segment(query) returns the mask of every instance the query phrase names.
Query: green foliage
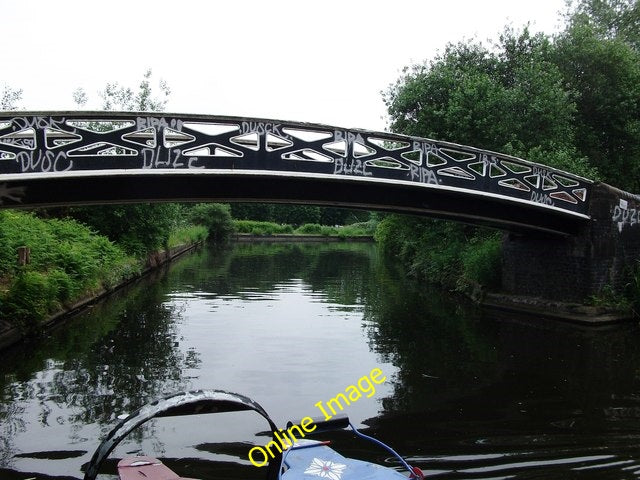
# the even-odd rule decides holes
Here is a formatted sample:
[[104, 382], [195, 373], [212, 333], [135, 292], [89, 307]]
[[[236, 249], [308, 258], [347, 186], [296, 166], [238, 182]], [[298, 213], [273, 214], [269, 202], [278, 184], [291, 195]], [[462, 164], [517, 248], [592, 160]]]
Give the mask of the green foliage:
[[167, 245], [170, 232], [177, 223], [180, 210], [177, 204], [134, 204], [136, 205], [98, 206], [78, 207], [70, 210], [69, 215], [120, 245], [124, 250], [137, 256], [142, 257]]
[[[167, 245], [171, 229], [177, 226], [180, 207], [174, 204], [140, 204], [136, 205], [116, 205], [74, 208], [68, 214], [121, 245], [126, 251], [142, 257]], [[152, 70], [147, 69], [137, 89], [122, 86], [116, 82], [108, 83], [100, 95], [103, 101], [102, 109], [107, 110], [140, 111], [163, 111], [166, 106], [170, 90], [164, 81], [159, 82], [160, 97], [155, 95], [152, 85]], [[73, 94], [75, 102], [80, 106], [84, 106], [88, 99], [85, 90], [77, 89]]]
[[172, 248], [177, 246], [204, 242], [207, 238], [209, 234], [209, 229], [203, 225], [194, 225], [190, 226], [182, 227], [173, 230], [169, 236], [168, 247]]
[[20, 273], [13, 281], [2, 303], [2, 313], [23, 328], [30, 330], [37, 327], [37, 323], [43, 319], [57, 304], [56, 284], [57, 276], [49, 278], [43, 273], [32, 271], [26, 271]]
[[465, 227], [452, 223], [439, 222], [434, 220], [396, 215], [389, 215], [379, 223], [375, 238], [385, 253], [397, 258], [406, 265], [408, 274], [445, 286], [455, 285], [459, 268], [459, 255], [463, 242], [464, 235], [462, 231]]
[[364, 210], [357, 210], [340, 208], [326, 207], [322, 207], [320, 210], [320, 219], [318, 223], [325, 225], [350, 225], [356, 223], [363, 223], [370, 220], [371, 213]]
[[482, 285], [489, 288], [495, 288], [500, 287], [501, 281], [501, 272], [502, 236], [493, 232], [486, 236], [479, 234], [473, 237], [465, 247], [461, 253], [462, 273], [463, 271], [462, 282], [467, 283], [469, 282]]
[[[152, 70], [148, 68], [145, 72], [137, 90], [127, 87], [121, 85], [117, 82], [107, 83], [105, 87], [99, 94], [102, 101], [102, 109], [110, 111], [144, 111], [159, 112], [164, 111], [171, 91], [164, 79], [158, 82], [158, 88], [160, 91], [160, 96], [155, 96], [152, 85]], [[77, 88], [73, 93], [74, 102], [80, 107], [84, 107], [88, 101], [88, 94], [81, 88]]]
[[533, 153], [545, 160], [545, 164], [561, 168], [569, 166], [590, 173], [596, 173], [586, 167], [586, 160], [577, 155], [569, 162], [566, 156], [575, 154], [575, 130], [574, 119], [576, 108], [571, 93], [564, 88], [562, 71], [553, 62], [553, 46], [548, 38], [541, 34], [531, 35], [527, 29], [519, 33], [506, 29], [494, 49], [489, 49], [478, 43], [463, 43], [448, 46], [444, 53], [429, 63], [406, 69], [404, 75], [384, 95], [389, 112], [392, 129], [397, 132], [447, 140], [524, 157]]
[[271, 218], [268, 220], [278, 223], [294, 225], [301, 225], [305, 223], [319, 223], [321, 220], [321, 208], [316, 206], [300, 205], [275, 204], [270, 206], [271, 208]]
[[[134, 259], [126, 255], [122, 249], [104, 237], [97, 235], [88, 228], [72, 220], [38, 218], [32, 214], [13, 211], [1, 211], [0, 216], [0, 278], [6, 286], [5, 291], [0, 293], [0, 313], [5, 317], [26, 328], [32, 328], [48, 314], [66, 303], [71, 302], [92, 291], [103, 287], [108, 288], [138, 272], [139, 268]], [[30, 263], [25, 266], [17, 266], [17, 248], [23, 246], [30, 247]]]
[[249, 203], [235, 203], [230, 205], [233, 218], [241, 220], [251, 220], [272, 222], [278, 224], [287, 224], [299, 226], [305, 223], [317, 223], [323, 225], [344, 225], [356, 222], [368, 221], [370, 215], [368, 211], [326, 207], [321, 207], [302, 205]]
[[[323, 234], [323, 228], [320, 224], [314, 223], [308, 223], [303, 225], [302, 225], [295, 230], [295, 233], [300, 234], [315, 235], [319, 235]], [[328, 229], [324, 231], [328, 233]]]
[[248, 220], [234, 220], [233, 223], [235, 230], [239, 233], [258, 235], [293, 234], [293, 227], [290, 225], [283, 225], [272, 222]]
[[351, 237], [364, 236], [368, 236], [370, 237], [374, 235], [378, 224], [377, 220], [371, 219], [364, 222], [360, 222], [352, 223], [348, 225], [337, 227], [337, 235], [342, 238]]
[[636, 50], [640, 50], [640, 3], [636, 0], [581, 0], [573, 11], [569, 12], [567, 16], [567, 22], [570, 28], [578, 26], [587, 26], [595, 30], [600, 37], [608, 39], [622, 39]]
[[205, 226], [208, 231], [208, 238], [214, 242], [222, 242], [228, 240], [234, 230], [234, 226], [231, 215], [229, 205], [212, 203], [202, 203], [194, 206], [188, 212], [188, 219], [192, 224]]
[[230, 206], [231, 214], [234, 219], [241, 220], [268, 221], [272, 221], [272, 205], [268, 204], [254, 203], [232, 203]]
[[498, 286], [500, 281], [501, 245], [501, 236], [497, 233], [451, 222], [398, 215], [389, 215], [380, 222], [375, 233], [375, 238], [382, 250], [387, 254], [400, 260], [407, 268], [408, 274], [451, 289], [465, 289], [468, 284], [476, 283], [491, 287]]
[[589, 300], [591, 305], [608, 309], [614, 309], [620, 311], [628, 311], [633, 308], [633, 303], [638, 299], [633, 297], [633, 292], [622, 292], [618, 291], [610, 285], [606, 285], [596, 294], [591, 296]]
[[341, 238], [345, 238], [361, 236], [372, 236], [376, 228], [377, 222], [371, 221], [337, 227], [317, 224], [318, 223], [304, 224], [294, 229], [292, 225], [279, 224], [272, 222], [268, 222], [245, 220], [234, 220], [234, 225], [237, 232], [256, 235], [269, 235], [284, 234], [307, 235], [337, 236]]
[[[630, 191], [640, 190], [640, 4], [635, 0], [581, 0], [567, 16], [566, 29], [555, 37], [530, 33], [526, 27], [520, 32], [507, 28], [491, 49], [473, 40], [449, 46], [432, 61], [404, 69], [402, 77], [384, 93], [393, 131], [401, 133], [446, 140], [501, 152], [605, 182]], [[500, 237], [468, 227], [389, 216], [379, 224], [376, 236], [383, 248], [395, 255], [416, 275], [446, 285], [478, 282], [490, 286], [499, 286]]]
[[563, 74], [564, 82], [571, 91], [577, 106], [575, 118], [576, 132], [576, 148], [601, 174], [603, 180], [617, 187], [631, 191], [640, 190], [640, 81], [640, 52], [623, 39], [603, 37], [598, 29], [587, 23], [577, 22], [560, 35], [556, 43], [555, 60]]

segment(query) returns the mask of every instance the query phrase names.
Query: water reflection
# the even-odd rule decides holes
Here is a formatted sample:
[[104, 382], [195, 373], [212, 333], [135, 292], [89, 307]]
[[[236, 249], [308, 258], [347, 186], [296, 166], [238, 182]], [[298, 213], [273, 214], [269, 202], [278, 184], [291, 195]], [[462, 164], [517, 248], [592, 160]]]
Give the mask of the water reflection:
[[588, 328], [542, 320], [521, 320], [511, 315], [479, 312], [424, 286], [416, 292], [400, 282], [386, 282], [381, 279], [367, 297], [365, 315], [372, 323], [369, 333], [371, 347], [398, 367], [393, 395], [384, 401], [384, 413], [367, 422], [383, 437], [393, 439], [393, 443], [426, 471], [441, 478], [561, 478], [622, 478], [640, 471], [640, 346], [637, 341], [639, 330], [636, 325]]
[[[70, 473], [80, 477], [79, 466], [87, 461], [99, 438], [115, 424], [116, 417], [166, 393], [187, 389], [221, 387], [248, 393], [272, 405], [269, 411], [281, 420], [307, 415], [314, 402], [344, 388], [344, 382], [363, 374], [361, 365], [377, 364], [361, 338], [362, 300], [373, 257], [372, 245], [245, 245], [228, 252], [203, 250], [108, 300], [42, 339], [37, 339], [2, 354], [0, 371], [1, 475], [14, 475], [9, 469], [50, 474]], [[189, 443], [186, 434], [175, 440], [162, 435], [165, 427], [151, 423], [127, 444], [128, 450], [144, 449], [162, 453], [179, 442]], [[221, 438], [205, 436], [182, 452], [194, 455], [208, 449], [201, 447]], [[345, 354], [361, 361], [346, 369], [346, 380], [339, 375]], [[377, 412], [377, 403], [373, 400], [364, 409], [363, 419]], [[233, 421], [222, 420], [222, 429], [238, 430]], [[348, 335], [340, 336], [344, 320], [349, 321]], [[196, 441], [198, 425], [186, 426]], [[247, 438], [242, 429], [235, 436]], [[221, 451], [216, 460], [229, 454]]]
[[[114, 425], [117, 416], [161, 395], [191, 388], [224, 388], [249, 395], [259, 401], [279, 424], [317, 414], [312, 405], [333, 396], [377, 365], [390, 379], [371, 399], [362, 399], [348, 408], [352, 419], [387, 441], [435, 478], [633, 478], [640, 469], [640, 351], [637, 325], [596, 329], [482, 313], [462, 300], [409, 279], [379, 257], [373, 244], [251, 244], [235, 246], [231, 251], [203, 250], [117, 295], [44, 338], [4, 353], [0, 358], [0, 478], [23, 479], [25, 474], [81, 477], [80, 465], [88, 460], [100, 437]], [[193, 418], [151, 423], [115, 453], [115, 457], [137, 451], [168, 456], [168, 464], [187, 477], [261, 478], [262, 472], [250, 465], [245, 453], [252, 444], [263, 444], [261, 420], [223, 413], [205, 421]], [[388, 461], [386, 454], [358, 443], [349, 434], [335, 434], [334, 445], [344, 453], [379, 462]], [[113, 460], [104, 471], [115, 471]]]

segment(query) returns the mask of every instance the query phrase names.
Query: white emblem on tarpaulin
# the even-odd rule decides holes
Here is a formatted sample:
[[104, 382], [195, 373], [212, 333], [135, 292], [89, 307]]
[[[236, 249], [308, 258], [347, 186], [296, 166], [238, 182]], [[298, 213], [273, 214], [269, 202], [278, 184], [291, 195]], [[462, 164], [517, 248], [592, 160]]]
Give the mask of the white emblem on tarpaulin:
[[337, 463], [330, 461], [326, 461], [316, 458], [314, 458], [310, 465], [304, 472], [304, 474], [317, 475], [315, 476], [325, 477], [331, 480], [340, 480], [342, 473], [346, 469], [346, 465]]

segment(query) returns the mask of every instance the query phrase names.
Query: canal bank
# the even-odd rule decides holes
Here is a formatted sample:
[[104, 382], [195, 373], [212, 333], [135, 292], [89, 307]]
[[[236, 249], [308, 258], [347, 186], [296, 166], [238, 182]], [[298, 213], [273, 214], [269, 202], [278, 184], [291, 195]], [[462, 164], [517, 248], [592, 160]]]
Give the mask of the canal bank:
[[[488, 312], [506, 312], [534, 318], [542, 318], [585, 325], [598, 326], [632, 321], [636, 320], [632, 311], [617, 308], [604, 305], [594, 305], [575, 302], [565, 302], [532, 296], [514, 295], [499, 291], [489, 291], [484, 286], [477, 283], [468, 281], [468, 285], [459, 289], [460, 294]], [[315, 242], [328, 243], [346, 242], [363, 243], [375, 243], [374, 237], [364, 235], [345, 237], [322, 235], [276, 234], [260, 235], [245, 233], [237, 233], [231, 237], [235, 241], [241, 243], [311, 243]]]
[[475, 299], [476, 303], [487, 311], [500, 311], [513, 313], [534, 318], [543, 318], [586, 325], [599, 326], [634, 321], [633, 312], [617, 309], [610, 307], [548, 300], [538, 297], [520, 296], [498, 293], [488, 293], [480, 299]]
[[237, 233], [232, 237], [235, 241], [240, 242], [301, 242], [305, 243], [312, 242], [321, 242], [325, 243], [330, 242], [374, 242], [374, 237], [370, 235], [348, 236], [319, 235], [307, 234], [303, 235], [299, 234], [282, 234], [260, 235], [245, 233]]
[[545, 319], [567, 323], [571, 323], [589, 326], [602, 326], [626, 322], [636, 321], [637, 319], [631, 309], [623, 309], [605, 305], [597, 305], [574, 302], [566, 302], [531, 296], [515, 295], [494, 290], [487, 290], [484, 286], [477, 283], [470, 283], [459, 289], [460, 293], [489, 314], [504, 312], [534, 319]]
[[[148, 256], [139, 273], [127, 278], [108, 288], [103, 287], [87, 296], [68, 304], [63, 305], [61, 309], [50, 315], [39, 324], [40, 329], [50, 328], [81, 312], [112, 293], [142, 278], [157, 268], [202, 245], [203, 241], [190, 244], [180, 245], [160, 251], [153, 252]], [[24, 330], [0, 318], [0, 351], [18, 343], [28, 335]]]

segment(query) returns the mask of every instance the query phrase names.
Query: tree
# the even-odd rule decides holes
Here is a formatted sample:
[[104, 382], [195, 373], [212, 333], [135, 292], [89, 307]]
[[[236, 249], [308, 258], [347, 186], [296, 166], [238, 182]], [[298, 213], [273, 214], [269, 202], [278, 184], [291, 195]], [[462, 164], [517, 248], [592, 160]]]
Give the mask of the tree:
[[[474, 41], [447, 46], [444, 53], [430, 62], [405, 69], [403, 76], [384, 93], [393, 130], [402, 133], [430, 137], [508, 153], [595, 179], [601, 179], [623, 189], [637, 192], [640, 186], [640, 2], [636, 0], [581, 0], [566, 16], [566, 29], [555, 37], [539, 34], [531, 35], [526, 27], [519, 33], [507, 28], [491, 50]], [[391, 216], [383, 220], [377, 233], [382, 246], [395, 253], [414, 271], [433, 281], [450, 284], [452, 271], [459, 280], [470, 272], [489, 272], [500, 265], [485, 262], [487, 252], [497, 259], [496, 238], [475, 229], [429, 220], [406, 222]], [[428, 248], [435, 245], [446, 247]]]
[[577, 106], [576, 119], [576, 147], [601, 173], [603, 180], [617, 187], [636, 192], [640, 190], [640, 69], [639, 30], [629, 31], [625, 26], [638, 23], [639, 4], [620, 0], [586, 0], [579, 4], [566, 29], [557, 38], [554, 59], [563, 76], [564, 85], [571, 93]]
[[443, 54], [432, 61], [406, 70], [404, 76], [388, 89], [384, 96], [389, 112], [392, 130], [401, 133], [430, 137], [502, 152], [535, 160], [544, 159], [542, 163], [592, 177], [597, 174], [578, 153], [574, 146], [575, 131], [574, 120], [576, 105], [569, 91], [564, 88], [562, 73], [553, 62], [553, 47], [549, 38], [541, 34], [533, 35], [526, 28], [519, 33], [506, 29], [492, 51], [478, 43], [461, 43], [448, 46]]
[[636, 0], [582, 0], [566, 14], [566, 19], [569, 29], [579, 26], [588, 26], [596, 31], [601, 38], [612, 39], [622, 39], [636, 50], [640, 50], [640, 3]]
[[202, 203], [193, 206], [187, 210], [187, 215], [190, 222], [197, 225], [202, 225], [207, 227], [209, 232], [208, 241], [216, 243], [223, 242], [227, 240], [233, 232], [234, 228], [229, 205], [214, 203]]
[[[164, 111], [170, 95], [171, 91], [167, 84], [163, 79], [159, 80], [158, 85], [160, 92], [160, 96], [155, 96], [153, 92], [152, 81], [152, 70], [148, 68], [145, 72], [137, 90], [127, 87], [121, 85], [117, 82], [107, 83], [104, 89], [97, 93], [102, 100], [102, 109], [109, 111], [144, 111], [159, 112]], [[80, 107], [84, 107], [88, 101], [88, 96], [86, 92], [83, 88], [77, 88], [73, 93], [74, 102]]]
[[17, 90], [5, 85], [2, 90], [2, 93], [0, 97], [0, 110], [10, 111], [18, 108], [17, 104], [22, 98], [22, 90], [17, 88]]
[[[170, 231], [178, 221], [180, 210], [176, 204], [149, 204], [106, 206], [98, 206], [73, 208], [70, 215], [122, 245], [129, 251], [141, 256], [166, 245]], [[103, 100], [103, 109], [111, 110], [161, 111], [165, 108], [170, 91], [165, 82], [159, 81], [161, 93], [159, 98], [154, 95], [151, 83], [152, 71], [148, 68], [137, 90], [122, 86], [117, 83], [109, 83], [99, 95]], [[83, 89], [79, 88], [73, 94], [74, 100], [79, 107], [87, 103], [88, 98]]]

